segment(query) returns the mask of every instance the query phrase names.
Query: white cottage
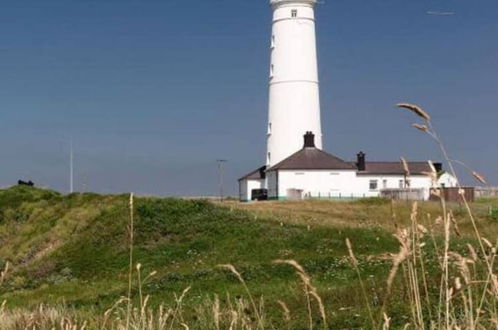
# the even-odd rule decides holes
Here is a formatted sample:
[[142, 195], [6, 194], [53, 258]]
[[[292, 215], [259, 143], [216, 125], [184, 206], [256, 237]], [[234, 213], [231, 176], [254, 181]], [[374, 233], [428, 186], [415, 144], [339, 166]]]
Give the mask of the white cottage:
[[[240, 201], [262, 199], [265, 194], [269, 200], [278, 200], [310, 198], [360, 198], [381, 196], [382, 192], [411, 189], [418, 192], [420, 199], [430, 199], [430, 189], [434, 187], [432, 180], [428, 174], [432, 171], [428, 162], [408, 162], [410, 172], [408, 177], [401, 162], [368, 162], [364, 153], [360, 152], [355, 162], [346, 161], [315, 147], [313, 133], [308, 131], [304, 137], [304, 147], [277, 164], [268, 168], [262, 167], [239, 179]], [[443, 179], [448, 186], [455, 184], [452, 180], [452, 176], [445, 172]], [[441, 164], [435, 164], [436, 170], [441, 171]]]

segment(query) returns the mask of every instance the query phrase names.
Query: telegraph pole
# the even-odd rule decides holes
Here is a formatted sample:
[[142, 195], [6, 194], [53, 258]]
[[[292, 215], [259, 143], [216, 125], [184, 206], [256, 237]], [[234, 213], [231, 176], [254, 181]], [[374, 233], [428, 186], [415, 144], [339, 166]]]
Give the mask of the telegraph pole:
[[73, 164], [74, 160], [73, 147], [73, 143], [71, 138], [70, 145], [70, 184], [70, 193], [73, 193], [74, 191], [74, 168]]
[[220, 197], [220, 201], [223, 201], [224, 197], [224, 164], [228, 161], [224, 159], [218, 159], [217, 161], [218, 165], [219, 175], [219, 187]]

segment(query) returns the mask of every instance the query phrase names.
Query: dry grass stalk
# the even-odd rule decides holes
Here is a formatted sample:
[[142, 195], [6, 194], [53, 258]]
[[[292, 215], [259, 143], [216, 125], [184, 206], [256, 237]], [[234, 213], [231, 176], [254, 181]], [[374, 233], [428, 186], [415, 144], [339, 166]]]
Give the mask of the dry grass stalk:
[[0, 285], [2, 285], [5, 280], [6, 277], [8, 273], [10, 267], [10, 263], [7, 261], [5, 264], [4, 268], [1, 272], [0, 270]]
[[313, 328], [312, 313], [311, 309], [310, 296], [312, 296], [316, 301], [318, 305], [321, 317], [324, 323], [324, 328], [328, 330], [327, 324], [327, 320], [324, 305], [322, 300], [318, 293], [316, 288], [311, 284], [311, 279], [302, 266], [294, 260], [275, 260], [274, 263], [279, 264], [286, 264], [291, 266], [295, 269], [297, 274], [301, 279], [307, 301], [307, 305], [309, 318], [309, 326], [311, 330]]
[[474, 171], [473, 170], [472, 174], [474, 178], [478, 181], [483, 184], [487, 184], [487, 182], [484, 176]]
[[394, 235], [397, 239], [400, 244], [400, 251], [393, 258], [393, 265], [390, 271], [387, 281], [387, 297], [391, 293], [392, 285], [395, 277], [397, 273], [402, 262], [406, 260], [411, 253], [411, 239], [409, 234], [406, 229], [401, 229], [403, 230], [398, 230], [397, 234]]
[[352, 246], [350, 241], [349, 238], [346, 238], [346, 243], [351, 260], [352, 263], [354, 267], [358, 267], [358, 262], [353, 252]]
[[279, 260], [281, 259], [272, 261], [276, 264], [286, 264], [291, 266], [295, 269], [303, 284], [303, 288], [305, 295], [306, 300], [306, 304], [308, 312], [309, 328], [312, 330], [313, 328], [313, 321], [311, 305], [310, 294], [309, 289], [310, 283], [310, 279], [302, 266], [294, 260]]
[[280, 306], [283, 312], [283, 315], [286, 322], [290, 322], [291, 320], [291, 314], [290, 310], [286, 304], [282, 301], [281, 300], [277, 300], [277, 302]]
[[350, 238], [346, 238], [346, 243], [347, 247], [350, 257], [351, 261], [356, 272], [360, 283], [360, 285], [365, 302], [369, 315], [372, 325], [375, 325], [375, 321], [370, 305], [365, 288], [361, 275], [361, 273], [359, 269], [359, 264], [357, 259], [354, 254], [352, 245], [349, 239]]
[[474, 248], [471, 244], [468, 243], [467, 246], [468, 249], [473, 261], [476, 262], [478, 260], [478, 256]]
[[317, 302], [319, 308], [320, 314], [324, 323], [324, 329], [328, 329], [327, 323], [327, 319], [324, 305], [322, 300], [316, 290], [310, 290], [311, 297], [312, 296], [313, 296]]
[[243, 286], [250, 300], [253, 309], [256, 316], [258, 320], [258, 326], [262, 328], [264, 328], [263, 320], [262, 319], [258, 309], [247, 285], [240, 273], [239, 273], [233, 265], [229, 264], [222, 264], [217, 266], [217, 267], [228, 270], [236, 276]]
[[219, 330], [220, 330], [220, 314], [221, 316], [220, 309], [220, 303], [218, 295], [215, 295], [213, 307], [212, 309], [213, 313], [213, 317], [215, 324], [216, 329]]
[[428, 125], [424, 125], [415, 123], [415, 124], [411, 125], [415, 128], [423, 132], [428, 132], [429, 130], [427, 126]]
[[410, 176], [410, 170], [407, 162], [405, 158], [403, 157], [401, 157], [400, 160], [401, 162], [406, 176]]
[[428, 113], [423, 110], [420, 106], [408, 103], [398, 103], [397, 106], [401, 108], [407, 109], [413, 112], [420, 117], [427, 121], [429, 121], [432, 119], [431, 118]]
[[388, 317], [386, 313], [383, 313], [383, 318], [384, 320], [382, 329], [385, 330], [391, 329], [390, 328], [391, 318]]
[[129, 328], [131, 313], [131, 295], [132, 287], [133, 265], [133, 242], [134, 236], [133, 238], [134, 232], [134, 195], [135, 194], [131, 193], [129, 199], [129, 229], [128, 227], [129, 233], [129, 263], [128, 286], [128, 292], [127, 296], [128, 300], [127, 310], [126, 325], [126, 330], [130, 329]]

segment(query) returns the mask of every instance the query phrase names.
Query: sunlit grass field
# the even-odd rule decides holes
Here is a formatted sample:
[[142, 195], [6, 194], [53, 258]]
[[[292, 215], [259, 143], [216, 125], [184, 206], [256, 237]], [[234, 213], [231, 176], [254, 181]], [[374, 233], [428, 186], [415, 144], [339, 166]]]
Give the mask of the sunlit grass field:
[[[380, 320], [369, 317], [368, 307], [379, 315], [385, 295], [386, 280], [392, 266], [391, 254], [398, 253], [399, 243], [393, 235], [398, 228], [410, 225], [411, 203], [375, 199], [343, 201], [269, 202], [245, 204], [235, 202], [213, 203], [209, 201], [153, 198], [135, 198], [134, 203], [134, 242], [132, 295], [135, 304], [140, 305], [144, 296], [150, 296], [147, 303], [150, 308], [178, 304], [178, 297], [186, 288], [190, 288], [182, 300], [181, 319], [192, 329], [208, 329], [207, 314], [211, 315], [215, 298], [220, 305], [243, 304], [253, 298], [264, 310], [265, 322], [276, 328], [309, 328], [310, 310], [306, 307], [301, 280], [292, 267], [273, 263], [277, 259], [296, 260], [311, 278], [325, 304], [329, 328], [368, 328]], [[36, 309], [41, 304], [63, 309], [79, 320], [97, 318], [123, 297], [127, 296], [129, 263], [129, 195], [104, 196], [93, 194], [75, 194], [63, 196], [55, 192], [25, 187], [14, 187], [0, 192], [0, 269], [9, 263], [10, 269], [1, 288], [0, 301], [5, 300], [5, 310]], [[399, 278], [388, 307], [392, 327], [403, 327], [410, 312], [406, 288]], [[472, 205], [484, 235], [494, 240], [498, 231], [498, 220], [489, 215], [489, 209], [498, 207], [497, 199], [477, 201]], [[456, 204], [449, 206], [458, 222], [451, 249], [466, 252], [466, 244], [473, 242], [471, 227], [461, 206]], [[441, 239], [442, 228], [434, 222], [440, 207], [438, 203], [427, 202], [419, 205], [419, 223], [433, 231], [432, 241], [437, 244]], [[438, 267], [438, 261], [434, 254], [425, 255], [428, 278], [438, 288], [440, 278], [432, 270]], [[345, 239], [351, 240], [364, 289], [350, 258]], [[231, 264], [239, 271], [250, 293], [233, 273], [217, 266], [221, 264]], [[324, 325], [318, 308], [312, 305], [312, 322], [317, 328]], [[254, 322], [258, 315], [249, 305], [241, 309]], [[289, 309], [291, 319], [286, 321], [281, 302]], [[137, 263], [143, 279], [153, 272], [144, 282], [138, 282]], [[363, 299], [367, 292], [368, 303]]]

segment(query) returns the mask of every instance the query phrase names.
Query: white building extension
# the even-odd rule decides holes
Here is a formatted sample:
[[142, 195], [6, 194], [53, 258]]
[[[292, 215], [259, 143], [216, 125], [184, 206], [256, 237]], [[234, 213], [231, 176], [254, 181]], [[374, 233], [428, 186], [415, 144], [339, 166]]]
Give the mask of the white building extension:
[[271, 43], [271, 56], [269, 84], [269, 106], [267, 165], [271, 167], [295, 152], [302, 147], [302, 135], [308, 131], [314, 132], [317, 137], [316, 143], [318, 148], [322, 149], [322, 135], [320, 117], [320, 106], [314, 11], [317, 0], [271, 0], [273, 15]]
[[454, 176], [447, 172], [441, 172], [439, 176], [438, 177], [438, 186], [445, 188], [453, 188], [458, 186], [458, 180]]
[[265, 171], [266, 169], [266, 165], [260, 168], [251, 172], [240, 179], [239, 180], [239, 197], [240, 201], [244, 201], [245, 202], [258, 199], [259, 193], [262, 189], [265, 189], [266, 185], [266, 175]]

